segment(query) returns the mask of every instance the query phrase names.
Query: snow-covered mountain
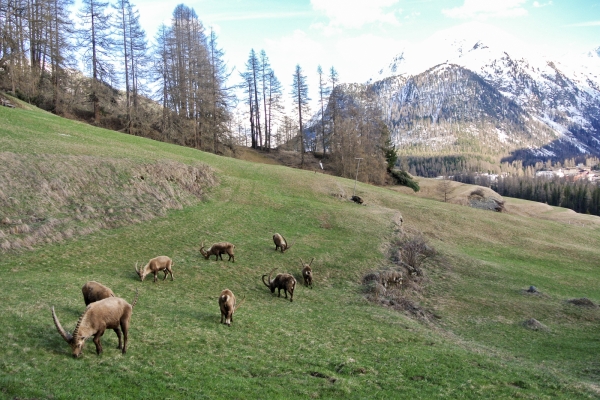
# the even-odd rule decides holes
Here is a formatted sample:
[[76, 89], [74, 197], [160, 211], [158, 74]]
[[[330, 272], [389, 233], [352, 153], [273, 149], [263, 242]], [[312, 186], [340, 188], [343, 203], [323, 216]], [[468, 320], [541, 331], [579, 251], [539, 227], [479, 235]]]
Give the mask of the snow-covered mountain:
[[436, 34], [417, 46], [403, 49], [391, 62], [370, 80], [368, 86], [376, 92], [395, 141], [401, 146], [408, 144], [445, 152], [481, 148], [486, 148], [501, 154], [516, 154], [523, 151], [541, 158], [570, 157], [586, 153], [600, 155], [600, 47], [581, 55], [556, 59], [540, 56], [526, 44], [504, 32], [481, 23], [468, 23]]

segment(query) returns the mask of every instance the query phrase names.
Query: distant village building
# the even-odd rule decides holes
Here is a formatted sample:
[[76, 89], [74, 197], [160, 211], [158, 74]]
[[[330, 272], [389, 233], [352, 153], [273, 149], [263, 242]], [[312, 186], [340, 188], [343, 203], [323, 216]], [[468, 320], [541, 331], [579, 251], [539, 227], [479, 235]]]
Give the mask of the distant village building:
[[555, 177], [568, 179], [566, 180], [574, 182], [581, 180], [587, 180], [591, 182], [598, 182], [600, 178], [596, 172], [591, 170], [591, 168], [583, 166], [582, 164], [579, 164], [578, 167], [571, 167], [559, 168], [555, 170], [549, 170], [537, 171], [535, 177], [542, 178], [551, 179]]
[[558, 175], [554, 172], [556, 171], [537, 171], [536, 173], [536, 177], [539, 178], [544, 178], [551, 179]]

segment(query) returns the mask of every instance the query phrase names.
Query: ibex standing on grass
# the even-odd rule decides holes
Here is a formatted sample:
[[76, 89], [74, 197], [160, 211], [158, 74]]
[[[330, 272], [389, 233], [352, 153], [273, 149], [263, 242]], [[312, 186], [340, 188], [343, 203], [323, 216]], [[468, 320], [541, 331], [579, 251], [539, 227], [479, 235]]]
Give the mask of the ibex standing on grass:
[[94, 302], [110, 297], [115, 297], [115, 296], [111, 289], [97, 282], [93, 281], [88, 281], [82, 288], [82, 292], [86, 306]]
[[200, 250], [201, 254], [208, 260], [211, 255], [215, 255], [216, 262], [220, 258], [222, 261], [222, 254], [229, 254], [229, 259], [227, 260], [235, 262], [234, 251], [235, 245], [228, 242], [221, 242], [213, 244], [208, 250], [204, 251], [204, 243], [203, 241]]
[[310, 286], [311, 290], [312, 288], [312, 279], [313, 277], [312, 272], [311, 265], [314, 260], [314, 258], [312, 258], [309, 264], [304, 263], [304, 261], [300, 258], [303, 267], [302, 272], [302, 276], [304, 281], [304, 285], [306, 286]]
[[286, 239], [280, 234], [276, 232], [273, 236], [273, 240], [276, 247], [275, 246], [275, 251], [277, 251], [279, 247], [282, 253], [291, 248], [295, 242], [290, 245], [288, 245], [288, 243]]
[[[52, 314], [55, 325], [59, 333], [70, 346], [74, 357], [78, 357], [82, 354], [82, 350], [85, 340], [93, 336], [96, 347], [97, 355], [101, 354], [103, 350], [100, 340], [106, 329], [113, 329], [117, 334], [119, 342], [118, 348], [121, 349], [123, 354], [126, 353], [128, 338], [128, 330], [133, 308], [137, 302], [138, 296], [137, 292], [133, 304], [129, 304], [126, 300], [116, 297], [111, 297], [91, 303], [80, 317], [72, 334], [70, 334], [64, 330], [55, 313], [54, 307], [52, 307]], [[120, 333], [122, 329], [123, 335], [123, 342]]]
[[277, 288], [278, 290], [278, 297], [280, 297], [280, 292], [282, 288], [284, 291], [285, 297], [287, 300], [287, 293], [290, 292], [290, 302], [294, 301], [293, 300], [293, 294], [296, 284], [296, 280], [291, 274], [283, 273], [277, 274], [275, 278], [271, 281], [271, 276], [275, 268], [268, 274], [268, 283], [263, 279], [267, 276], [266, 274], [262, 276], [262, 280], [265, 285], [269, 288], [273, 294]]
[[245, 297], [240, 304], [236, 304], [236, 299], [233, 293], [228, 289], [226, 289], [221, 292], [219, 299], [219, 303], [221, 314], [221, 322], [230, 326], [233, 321], [233, 315], [236, 310], [245, 302]]
[[170, 274], [172, 282], [174, 280], [172, 268], [174, 264], [171, 258], [167, 256], [159, 256], [152, 259], [142, 268], [138, 269], [136, 262], [135, 270], [138, 275], [141, 279], [142, 282], [148, 274], [152, 273], [154, 277], [153, 283], [157, 281], [157, 276], [158, 272], [163, 271], [164, 273], [163, 281], [165, 280], [168, 274]]

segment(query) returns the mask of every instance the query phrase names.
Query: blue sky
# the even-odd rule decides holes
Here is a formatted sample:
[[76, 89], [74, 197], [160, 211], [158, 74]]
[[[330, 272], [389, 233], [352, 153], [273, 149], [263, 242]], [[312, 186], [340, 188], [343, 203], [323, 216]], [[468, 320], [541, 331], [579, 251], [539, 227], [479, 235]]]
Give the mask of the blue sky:
[[332, 65], [337, 69], [343, 82], [363, 82], [389, 63], [392, 57], [408, 44], [417, 44], [440, 30], [473, 21], [479, 21], [505, 31], [531, 45], [545, 55], [563, 55], [570, 52], [584, 52], [600, 46], [600, 0], [333, 0], [131, 0], [140, 10], [141, 22], [149, 38], [153, 38], [160, 23], [168, 21], [176, 5], [182, 3], [193, 8], [206, 27], [213, 26], [219, 37], [220, 46], [224, 49], [229, 67], [242, 71], [250, 49], [265, 50], [276, 74], [286, 89], [290, 85], [295, 64], [300, 64], [308, 77], [312, 96], [316, 96], [317, 75], [316, 70], [319, 63], [327, 71]]

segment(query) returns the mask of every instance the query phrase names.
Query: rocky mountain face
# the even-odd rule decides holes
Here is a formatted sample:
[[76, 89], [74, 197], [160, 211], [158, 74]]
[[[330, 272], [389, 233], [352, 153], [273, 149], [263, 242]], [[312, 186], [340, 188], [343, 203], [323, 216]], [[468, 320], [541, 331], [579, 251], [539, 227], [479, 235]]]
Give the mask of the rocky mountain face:
[[400, 151], [434, 154], [449, 154], [471, 152], [497, 155], [507, 160], [518, 158], [546, 160], [568, 158], [587, 154], [600, 156], [600, 47], [582, 56], [570, 58], [567, 63], [538, 57], [515, 39], [499, 31], [477, 25], [468, 24], [432, 37], [418, 48], [405, 49], [399, 54], [366, 85], [347, 85], [339, 89], [351, 88], [351, 92], [372, 91], [381, 107], [384, 118]]

